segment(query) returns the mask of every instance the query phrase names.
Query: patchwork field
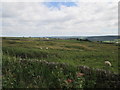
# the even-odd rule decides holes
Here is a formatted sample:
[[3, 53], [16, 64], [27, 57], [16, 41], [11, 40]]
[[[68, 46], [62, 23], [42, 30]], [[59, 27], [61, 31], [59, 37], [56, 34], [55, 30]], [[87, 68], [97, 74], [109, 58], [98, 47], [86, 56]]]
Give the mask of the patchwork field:
[[[108, 70], [106, 71], [110, 71], [113, 73], [118, 73], [118, 49], [119, 44], [108, 44], [99, 42], [81, 41], [73, 39], [69, 39], [63, 40], [65, 39], [45, 38], [27, 38], [23, 37], [19, 38], [11, 37], [3, 37], [2, 42], [2, 50], [3, 56], [2, 54], [3, 72], [3, 87], [5, 88], [10, 87], [15, 88], [42, 88], [57, 87], [62, 88], [60, 87], [75, 88], [86, 88], [90, 87], [94, 88], [96, 84], [96, 79], [92, 77], [92, 80], [88, 81], [89, 79], [85, 77], [76, 78], [75, 75], [78, 73], [85, 74], [80, 72], [80, 70], [76, 69], [76, 67], [81, 66], [86, 66], [90, 68]], [[69, 65], [65, 68], [58, 68], [50, 69], [46, 64], [42, 63], [39, 64], [39, 62], [52, 63], [56, 65], [56, 64]], [[104, 62], [106, 61], [110, 61], [112, 65], [111, 67], [105, 65]], [[102, 85], [98, 85], [95, 87], [105, 87]], [[21, 65], [21, 60], [23, 60], [22, 64]], [[27, 65], [25, 60], [27, 60]], [[75, 81], [77, 82], [72, 82]]]

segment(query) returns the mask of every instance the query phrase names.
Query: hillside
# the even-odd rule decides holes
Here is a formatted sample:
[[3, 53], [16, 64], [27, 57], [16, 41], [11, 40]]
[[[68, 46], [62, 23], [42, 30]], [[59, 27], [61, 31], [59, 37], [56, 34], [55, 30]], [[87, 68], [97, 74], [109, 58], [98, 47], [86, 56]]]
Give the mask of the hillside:
[[[118, 48], [117, 44], [106, 44], [98, 42], [80, 41], [73, 39], [67, 39], [45, 38], [40, 38], [10, 37], [4, 37], [2, 43], [2, 49], [3, 53], [2, 58], [3, 68], [2, 66], [3, 80], [3, 87], [7, 87], [12, 88], [10, 87], [19, 88], [52, 88], [56, 87], [59, 88], [63, 87], [68, 88], [87, 88], [91, 87], [95, 88], [104, 87], [117, 87], [120, 85], [116, 84], [111, 81], [110, 77], [112, 77], [112, 80], [118, 80], [118, 69]], [[111, 62], [112, 66], [113, 67], [106, 66], [104, 63], [106, 60]], [[110, 79], [108, 85], [108, 82], [102, 79], [106, 79]], [[103, 78], [103, 76], [106, 77], [106, 78]], [[109, 86], [112, 85], [114, 86]]]
[[[120, 39], [120, 36], [53, 36], [49, 37], [46, 38], [52, 38], [65, 39], [71, 39], [69, 38], [78, 39], [76, 38], [81, 39], [87, 39], [91, 41], [112, 41], [116, 39]], [[39, 38], [38, 36], [37, 38]]]
[[88, 40], [95, 41], [112, 41], [116, 39], [120, 39], [120, 36], [90, 36], [92, 37], [87, 37]]

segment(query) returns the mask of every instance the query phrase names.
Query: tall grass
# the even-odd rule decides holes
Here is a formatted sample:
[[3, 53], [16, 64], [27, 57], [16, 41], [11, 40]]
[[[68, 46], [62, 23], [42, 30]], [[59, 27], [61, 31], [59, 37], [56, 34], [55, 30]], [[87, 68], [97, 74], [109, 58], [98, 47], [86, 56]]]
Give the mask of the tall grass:
[[[6, 88], [63, 88], [61, 87], [70, 88], [79, 88], [77, 87], [83, 88], [84, 83], [84, 79], [83, 77], [79, 77], [82, 78], [79, 80], [76, 75], [76, 71], [75, 67], [71, 66], [63, 67], [60, 65], [49, 65], [44, 63], [36, 62], [24, 61], [17, 60], [17, 58], [13, 58], [8, 56], [3, 56], [4, 63], [3, 64], [3, 87]], [[79, 84], [78, 82], [82, 81]], [[68, 79], [70, 80], [72, 81], [68, 81]], [[76, 84], [77, 82], [78, 84]]]
[[118, 85], [114, 83], [115, 81], [113, 80], [113, 83], [111, 80], [107, 80], [107, 78], [103, 77], [103, 79], [99, 77], [101, 76], [98, 76], [104, 74], [102, 72], [101, 74], [97, 75], [94, 70], [90, 73], [86, 68], [86, 71], [83, 72], [83, 70], [76, 67], [75, 66], [63, 63], [47, 62], [48, 61], [37, 60], [23, 59], [7, 56], [4, 55], [3, 57], [3, 61], [4, 60], [2, 69], [3, 71], [3, 88], [67, 88], [105, 88], [118, 88]]

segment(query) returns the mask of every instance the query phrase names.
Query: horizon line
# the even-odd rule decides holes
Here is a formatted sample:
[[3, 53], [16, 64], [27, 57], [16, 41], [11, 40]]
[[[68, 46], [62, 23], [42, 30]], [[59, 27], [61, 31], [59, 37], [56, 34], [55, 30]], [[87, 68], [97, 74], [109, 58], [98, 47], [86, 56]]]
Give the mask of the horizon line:
[[0, 36], [1, 37], [73, 37], [71, 36], [76, 37], [85, 37], [98, 36], [120, 36], [120, 35], [53, 35], [49, 36], [51, 35], [47, 35], [45, 36]]

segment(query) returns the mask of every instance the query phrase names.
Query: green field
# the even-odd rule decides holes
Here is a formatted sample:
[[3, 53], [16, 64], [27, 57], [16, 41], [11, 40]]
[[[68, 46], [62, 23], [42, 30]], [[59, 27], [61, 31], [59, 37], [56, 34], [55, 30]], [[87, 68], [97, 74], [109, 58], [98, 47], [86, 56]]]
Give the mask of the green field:
[[[95, 87], [95, 81], [84, 81], [88, 79], [86, 79], [82, 77], [78, 78], [75, 78], [76, 72], [79, 72], [79, 70], [76, 70], [76, 67], [82, 65], [87, 66], [91, 68], [108, 70], [115, 73], [118, 73], [118, 45], [116, 44], [107, 44], [98, 42], [80, 41], [73, 39], [72, 40], [68, 39], [64, 40], [65, 39], [57, 39], [53, 38], [49, 39], [45, 38], [26, 38], [4, 37], [2, 40], [2, 50], [3, 54], [2, 58], [3, 68], [3, 87], [8, 88], [6, 87], [21, 88], [38, 88], [43, 87], [41, 88], [58, 87], [68, 87], [66, 88], [73, 87], [78, 88], [91, 87]], [[34, 60], [52, 62], [59, 63], [63, 63], [69, 65], [67, 68], [62, 70], [62, 72], [66, 72], [65, 74], [59, 72], [61, 72], [61, 68], [54, 69], [50, 69], [45, 65], [44, 64], [40, 65], [38, 63], [34, 62], [32, 64], [32, 65], [28, 63], [29, 64], [24, 63], [20, 65], [19, 60], [23, 60], [22, 59], [30, 61], [34, 61]], [[67, 84], [65, 81], [68, 77], [73, 79], [77, 81], [69, 84], [68, 82], [72, 82], [68, 80]], [[110, 61], [113, 67], [109, 67], [104, 64], [104, 61]], [[41, 76], [45, 76], [41, 78], [36, 78], [40, 75]], [[32, 75], [35, 76], [35, 77], [32, 77]], [[22, 79], [19, 78], [21, 77]]]

